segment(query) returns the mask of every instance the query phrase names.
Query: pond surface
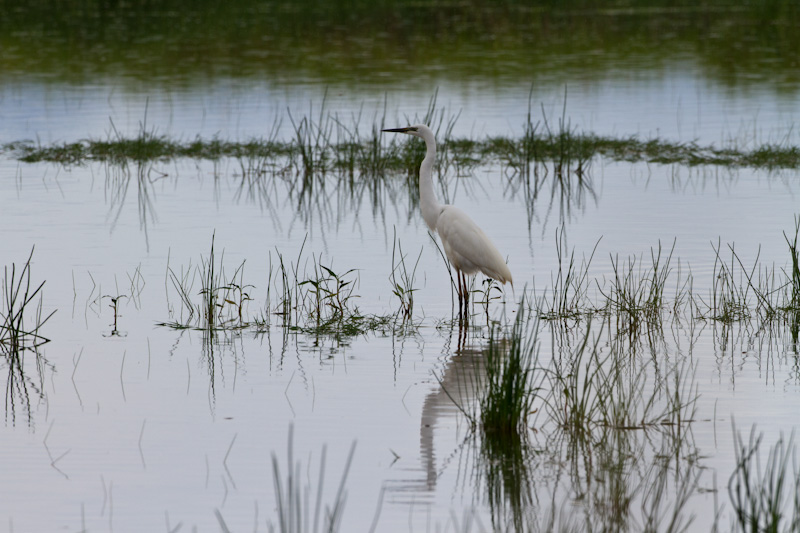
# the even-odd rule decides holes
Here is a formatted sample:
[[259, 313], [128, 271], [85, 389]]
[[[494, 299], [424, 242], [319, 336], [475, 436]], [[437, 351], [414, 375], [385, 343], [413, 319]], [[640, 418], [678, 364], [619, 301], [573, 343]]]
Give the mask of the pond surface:
[[[798, 427], [800, 363], [790, 320], [712, 320], [701, 304], [670, 310], [688, 279], [693, 301], [711, 303], [724, 260], [738, 286], [747, 288], [746, 273], [781, 276], [792, 267], [787, 238], [794, 236], [800, 184], [795, 170], [632, 163], [595, 158], [583, 176], [558, 179], [552, 162], [542, 161], [541, 192], [533, 198], [514, 169], [495, 159], [444, 168], [438, 194], [470, 213], [505, 256], [516, 281], [486, 307], [475, 302], [470, 330], [459, 329], [447, 268], [418, 211], [415, 188], [397, 171], [371, 188], [368, 174], [356, 171], [354, 188], [334, 172], [320, 177], [311, 196], [297, 192], [303, 175], [294, 167], [248, 174], [244, 158], [72, 164], [19, 162], [8, 149], [0, 159], [5, 279], [31, 255], [31, 284], [41, 287], [42, 315], [56, 311], [39, 332], [50, 340], [18, 361], [3, 352], [8, 373], [0, 466], [0, 511], [12, 531], [31, 531], [280, 530], [276, 479], [286, 480], [290, 457], [310, 521], [320, 484], [323, 506], [335, 501], [345, 471], [341, 531], [461, 531], [547, 527], [548, 516], [561, 526], [598, 523], [623, 529], [642, 529], [649, 469], [667, 439], [659, 428], [628, 430], [616, 445], [594, 444], [623, 456], [630, 510], [608, 511], [614, 471], [576, 459], [539, 402], [521, 459], [501, 475], [459, 406], [473, 405], [479, 393], [466, 386], [482, 374], [491, 321], [510, 327], [523, 297], [530, 303], [551, 294], [565, 254], [588, 260], [586, 299], [602, 302], [626, 264], [641, 284], [660, 246], [662, 260], [672, 251], [663, 322], [640, 336], [619, 328], [617, 314], [602, 313], [562, 322], [541, 319], [526, 331], [538, 333], [538, 369], [575, 355], [585, 335], [597, 340], [601, 355], [621, 350], [650, 376], [688, 367], [682, 377], [697, 395], [692, 420], [681, 424], [673, 479], [693, 479], [691, 495], [679, 515], [695, 530], [709, 530], [718, 505], [723, 530], [734, 524], [727, 483], [737, 465], [732, 422], [746, 437], [754, 423], [763, 434], [762, 453]], [[391, 55], [354, 69], [365, 82], [337, 73], [271, 63], [263, 75], [250, 63], [244, 74], [177, 70], [173, 79], [158, 65], [153, 83], [141, 79], [149, 58], [128, 52], [137, 69], [86, 67], [80, 76], [24, 60], [0, 84], [1, 145], [29, 139], [43, 145], [138, 135], [143, 130], [178, 139], [293, 138], [292, 120], [333, 117], [349, 128], [396, 127], [422, 119], [433, 100], [441, 122], [453, 124], [451, 138], [522, 137], [528, 112], [555, 128], [562, 115], [576, 131], [748, 149], [764, 144], [797, 145], [798, 86], [782, 64], [765, 65], [748, 57], [744, 77], [721, 76], [703, 55], [680, 43], [658, 55], [595, 48], [602, 63], [577, 61], [592, 50], [548, 47], [548, 60], [532, 69], [515, 51], [465, 44], [481, 69], [447, 68], [448, 55], [425, 60]], [[279, 311], [281, 260], [301, 283], [326, 266], [349, 283], [351, 302], [363, 315], [394, 318], [357, 335], [314, 333], [284, 326]], [[178, 287], [183, 283], [192, 301], [200, 301], [200, 273], [211, 261], [252, 298], [240, 307], [252, 327], [212, 330], [166, 326], [191, 323]], [[401, 305], [390, 279], [399, 257], [398, 242], [415, 280], [412, 324], [395, 317]], [[662, 506], [672, 510], [680, 482], [672, 481]], [[759, 300], [750, 290], [744, 298], [752, 309]], [[654, 394], [652, 380], [639, 392]]]

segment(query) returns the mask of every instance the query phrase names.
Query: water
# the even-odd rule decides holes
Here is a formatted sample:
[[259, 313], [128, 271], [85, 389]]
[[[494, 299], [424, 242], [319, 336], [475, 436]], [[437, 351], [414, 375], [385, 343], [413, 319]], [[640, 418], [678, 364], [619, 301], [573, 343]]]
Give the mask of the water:
[[[277, 523], [273, 453], [285, 479], [288, 447], [301, 465], [298, 477], [313, 501], [318, 485], [322, 446], [326, 448], [323, 502], [333, 503], [351, 445], [357, 443], [345, 484], [342, 531], [367, 530], [377, 520], [377, 531], [467, 530], [470, 523], [489, 530], [500, 521], [489, 496], [479, 445], [450, 396], [448, 385], [480, 372], [476, 367], [488, 340], [487, 328], [470, 333], [466, 349], [450, 322], [452, 294], [444, 265], [404, 187], [390, 185], [375, 197], [354, 197], [334, 187], [299, 207], [292, 176], [247, 188], [238, 160], [150, 162], [140, 169], [92, 162], [67, 168], [55, 164], [22, 164], [6, 154], [1, 160], [3, 265], [23, 264], [33, 248], [32, 283], [44, 283], [42, 305], [45, 313], [57, 310], [42, 332], [52, 341], [41, 348], [41, 361], [27, 353], [23, 384], [10, 369], [2, 433], [0, 511], [10, 530], [220, 530], [219, 515], [230, 530], [263, 529]], [[520, 136], [531, 100], [535, 116], [557, 120], [566, 100], [566, 116], [579, 131], [723, 146], [733, 141], [745, 149], [766, 142], [797, 144], [793, 128], [799, 96], [790, 75], [769, 79], [753, 67], [753, 77], [732, 83], [691, 53], [665, 54], [654, 66], [647, 55], [616, 55], [601, 66], [577, 67], [573, 50], [530, 78], [527, 65], [498, 63], [498, 74], [450, 72], [435, 61], [406, 83], [397, 80], [409, 67], [374, 66], [362, 84], [342, 75], [284, 68], [279, 75], [163, 73], [149, 84], [135, 73], [110, 71], [50, 79], [31, 66], [0, 83], [1, 143], [32, 139], [45, 145], [118, 135], [134, 136], [143, 128], [184, 140], [197, 137], [242, 140], [291, 133], [290, 117], [316, 116], [324, 99], [325, 111], [365, 130], [386, 113], [386, 127], [403, 125], [423, 114], [437, 89], [437, 104], [449, 118], [458, 114], [454, 137]], [[589, 293], [597, 298], [613, 276], [612, 258], [640, 257], [649, 266], [651, 249], [674, 247], [672, 268], [692, 273], [694, 292], [704, 297], [712, 289], [716, 246], [731, 243], [749, 268], [757, 258], [764, 265], [787, 267], [790, 260], [783, 232], [791, 235], [797, 210], [796, 172], [595, 161], [588, 173], [593, 192], [550, 203], [550, 180], [532, 208], [500, 162], [482, 162], [471, 173], [446, 175], [450, 200], [472, 214], [509, 260], [516, 291], [491, 305], [492, 317], [515, 317], [516, 302], [526, 290], [542, 295], [550, 287], [558, 262], [555, 237], [563, 228], [567, 248], [587, 258], [595, 247]], [[797, 426], [794, 406], [800, 392], [796, 347], [786, 331], [735, 323], [730, 330], [709, 320], [667, 321], [665, 342], [653, 359], [664, 364], [685, 360], [693, 363], [699, 396], [690, 447], [705, 470], [697, 484], [707, 492], [715, 488], [728, 509], [726, 486], [734, 466], [731, 422], [747, 433], [754, 422], [769, 446]], [[420, 327], [403, 331], [391, 327], [344, 339], [298, 333], [277, 326], [220, 332], [213, 342], [194, 330], [176, 330], [156, 324], [180, 318], [180, 300], [167, 272], [192, 272], [208, 256], [213, 234], [217, 256], [229, 275], [244, 261], [244, 278], [253, 299], [245, 308], [250, 317], [264, 311], [271, 267], [296, 259], [302, 247], [301, 270], [317, 262], [349, 275], [362, 313], [391, 314], [399, 307], [389, 280], [395, 234], [416, 270], [415, 314]], [[543, 452], [550, 444], [544, 432], [533, 435], [529, 474], [541, 486], [538, 501], [528, 507], [541, 515], [551, 510], [546, 491], [557, 486], [556, 466]], [[706, 512], [715, 500], [712, 491], [692, 496], [687, 511], [705, 531], [714, 519]], [[574, 488], [560, 486], [553, 513], [581, 514]], [[548, 326], [539, 334], [543, 362], [554, 356], [554, 346]], [[469, 49], [491, 63], [492, 49]], [[116, 327], [111, 298], [119, 298]], [[635, 440], [647, 440], [646, 432], [633, 432]], [[583, 329], [570, 333], [575, 346]]]

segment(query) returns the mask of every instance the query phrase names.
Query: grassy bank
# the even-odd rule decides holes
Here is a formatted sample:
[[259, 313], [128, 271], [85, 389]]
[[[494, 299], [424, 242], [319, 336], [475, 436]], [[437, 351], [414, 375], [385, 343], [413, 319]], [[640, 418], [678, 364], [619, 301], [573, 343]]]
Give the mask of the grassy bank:
[[763, 77], [798, 82], [796, 59], [800, 44], [800, 35], [795, 30], [800, 10], [791, 0], [732, 2], [722, 0], [686, 1], [649, 0], [645, 2], [614, 0], [597, 3], [584, 0], [524, 2], [518, 0], [453, 2], [369, 2], [364, 0], [324, 2], [243, 1], [225, 5], [206, 0], [191, 3], [186, 0], [113, 2], [102, 0], [65, 0], [55, 9], [44, 0], [22, 3], [2, 0], [0, 24], [0, 68], [4, 73], [47, 74], [49, 79], [81, 80], [100, 74], [157, 84], [165, 80], [201, 78], [220, 76], [271, 78], [277, 73], [290, 76], [307, 74], [332, 82], [366, 81], [385, 85], [391, 78], [379, 74], [435, 73], [445, 66], [452, 77], [529, 79], [532, 74], [548, 71], [569, 72], [572, 67], [589, 76], [601, 76], [624, 59], [638, 58], [637, 67], [658, 70], [676, 57], [693, 57], [714, 78], [726, 83], [743, 83]]

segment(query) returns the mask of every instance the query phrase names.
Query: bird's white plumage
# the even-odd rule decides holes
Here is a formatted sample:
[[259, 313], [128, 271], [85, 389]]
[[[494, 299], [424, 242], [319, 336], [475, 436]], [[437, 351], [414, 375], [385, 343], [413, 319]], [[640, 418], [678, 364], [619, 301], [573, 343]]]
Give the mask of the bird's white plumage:
[[480, 271], [487, 276], [503, 283], [512, 282], [512, 275], [501, 254], [487, 236], [465, 212], [453, 206], [445, 205], [441, 211], [436, 228], [444, 247], [446, 255], [455, 268], [469, 275]]
[[435, 195], [432, 182], [432, 173], [436, 150], [434, 134], [426, 125], [420, 124], [403, 128], [389, 129], [384, 131], [404, 133], [422, 138], [426, 144], [426, 155], [421, 164], [419, 178], [420, 206], [424, 220], [430, 229], [436, 231], [440, 236], [447, 258], [456, 269], [466, 275], [470, 275], [480, 271], [487, 276], [504, 284], [508, 282], [513, 284], [511, 273], [502, 256], [490, 239], [465, 212], [453, 206], [440, 204]]

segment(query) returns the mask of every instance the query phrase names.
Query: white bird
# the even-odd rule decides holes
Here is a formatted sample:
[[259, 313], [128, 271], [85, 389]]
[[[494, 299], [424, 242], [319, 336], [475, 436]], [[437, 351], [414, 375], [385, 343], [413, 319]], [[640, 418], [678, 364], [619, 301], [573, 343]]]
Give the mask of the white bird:
[[384, 129], [383, 132], [394, 132], [412, 135], [424, 139], [426, 146], [426, 155], [421, 164], [419, 174], [420, 205], [423, 218], [431, 231], [438, 233], [448, 259], [458, 272], [459, 305], [463, 304], [466, 317], [469, 297], [467, 289], [466, 276], [480, 271], [487, 276], [503, 284], [510, 282], [513, 288], [512, 275], [502, 256], [490, 239], [464, 211], [454, 206], [439, 204], [435, 194], [432, 181], [432, 173], [436, 152], [435, 138], [431, 129], [425, 125], [420, 124], [402, 128]]

